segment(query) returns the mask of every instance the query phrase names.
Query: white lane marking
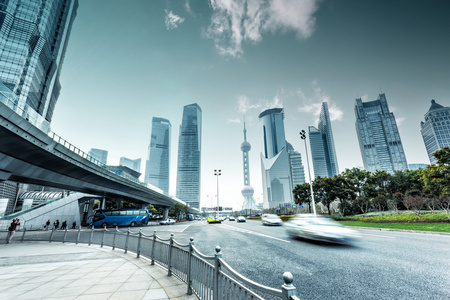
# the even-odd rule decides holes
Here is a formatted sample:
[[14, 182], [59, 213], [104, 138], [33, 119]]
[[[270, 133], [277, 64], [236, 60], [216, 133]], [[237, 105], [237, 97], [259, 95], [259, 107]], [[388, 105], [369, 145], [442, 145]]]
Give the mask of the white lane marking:
[[289, 241], [278, 238], [263, 234], [255, 232], [245, 229], [238, 228], [225, 224], [221, 223], [223, 224], [219, 227], [226, 226], [227, 228], [231, 228], [229, 229], [240, 232], [245, 233], [251, 234], [264, 237], [273, 239], [284, 242], [289, 243], [291, 242]]

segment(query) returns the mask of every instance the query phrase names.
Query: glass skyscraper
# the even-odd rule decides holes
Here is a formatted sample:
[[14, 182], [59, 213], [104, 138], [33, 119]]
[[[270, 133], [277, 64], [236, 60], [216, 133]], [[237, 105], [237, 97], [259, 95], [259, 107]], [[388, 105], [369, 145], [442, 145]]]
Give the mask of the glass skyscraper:
[[107, 163], [107, 161], [108, 151], [100, 149], [92, 148], [91, 147], [88, 154], [101, 163], [106, 165]]
[[7, 105], [44, 132], [49, 132], [54, 109], [61, 90], [59, 79], [71, 29], [78, 6], [78, 0], [16, 0], [14, 1], [0, 1], [0, 101]]
[[302, 163], [302, 159], [301, 154], [297, 151], [295, 151], [295, 150], [291, 144], [287, 142], [287, 146], [289, 157], [291, 170], [292, 186], [295, 188], [296, 185], [300, 185], [305, 183], [305, 178], [304, 167]]
[[291, 204], [293, 199], [292, 192], [293, 188], [290, 157], [288, 151], [285, 137], [284, 118], [284, 113], [282, 108], [273, 108], [262, 112], [259, 116], [262, 131], [263, 141], [263, 151], [261, 154], [261, 161], [263, 185], [264, 208], [270, 208], [283, 206], [287, 203]]
[[186, 202], [192, 207], [199, 209], [200, 205], [201, 151], [202, 116], [202, 111], [199, 105], [195, 103], [194, 104], [186, 105], [183, 110], [182, 124], [181, 124], [179, 133], [178, 154], [177, 176], [176, 197]]
[[130, 159], [125, 157], [121, 157], [120, 160], [119, 165], [127, 167], [135, 171], [140, 173], [141, 162], [141, 158], [135, 159]]
[[361, 98], [356, 99], [355, 109], [356, 121], [356, 128], [362, 157], [365, 169], [371, 172], [382, 170], [392, 173], [396, 170], [404, 171], [408, 169], [407, 163], [399, 133], [394, 115], [389, 110], [385, 95], [384, 93], [379, 95], [378, 99], [370, 102], [362, 102]]
[[152, 185], [161, 189], [167, 196], [169, 193], [170, 158], [170, 146], [172, 125], [169, 120], [163, 118], [153, 117], [152, 122], [152, 128], [150, 142], [148, 149], [148, 155], [146, 163], [145, 175], [144, 182]]
[[444, 147], [450, 147], [450, 107], [445, 107], [439, 104], [434, 100], [431, 100], [431, 107], [425, 115], [425, 122], [421, 121], [421, 132], [425, 145], [431, 164], [435, 164], [437, 161], [433, 155], [434, 152]]
[[315, 177], [330, 177], [339, 174], [338, 166], [332, 130], [327, 101], [322, 103], [322, 104], [318, 127], [318, 129], [312, 126], [309, 126], [309, 133], [311, 152], [313, 163]]

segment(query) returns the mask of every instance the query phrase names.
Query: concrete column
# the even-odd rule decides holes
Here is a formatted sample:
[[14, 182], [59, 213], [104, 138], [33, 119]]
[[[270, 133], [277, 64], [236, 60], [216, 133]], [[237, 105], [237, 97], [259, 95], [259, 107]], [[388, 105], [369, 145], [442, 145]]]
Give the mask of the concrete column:
[[143, 203], [142, 202], [140, 209], [146, 209], [147, 206], [149, 206], [149, 204]]
[[100, 201], [101, 203], [101, 209], [106, 209], [106, 198], [104, 198]]
[[117, 209], [121, 209], [122, 208], [121, 204], [121, 200], [119, 199], [116, 201], [117, 205]]
[[163, 214], [163, 220], [167, 220], [169, 211], [169, 207], [164, 207]]
[[93, 216], [94, 212], [93, 210], [93, 206], [95, 201], [95, 199], [91, 199], [89, 200], [88, 213], [88, 222], [91, 216]]

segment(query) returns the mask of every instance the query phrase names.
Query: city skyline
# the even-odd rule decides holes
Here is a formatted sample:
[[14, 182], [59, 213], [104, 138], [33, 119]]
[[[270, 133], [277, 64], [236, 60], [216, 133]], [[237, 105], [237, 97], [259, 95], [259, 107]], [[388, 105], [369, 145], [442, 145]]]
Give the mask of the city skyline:
[[212, 170], [221, 168], [220, 197], [225, 206], [242, 207], [242, 169], [242, 121], [245, 115], [248, 139], [253, 147], [250, 157], [250, 170], [256, 203], [262, 202], [262, 184], [259, 153], [261, 149], [258, 115], [267, 108], [284, 107], [286, 138], [301, 155], [306, 169], [306, 153], [298, 132], [318, 123], [321, 102], [328, 103], [340, 173], [347, 168], [363, 166], [355, 128], [354, 104], [356, 97], [368, 102], [384, 91], [388, 97], [390, 109], [394, 112], [408, 163], [429, 163], [428, 157], [420, 132], [420, 124], [429, 108], [431, 99], [444, 106], [450, 106], [450, 63], [448, 59], [450, 22], [445, 13], [450, 7], [449, 1], [435, 1], [424, 3], [405, 1], [309, 1], [296, 3], [281, 0], [276, 3], [290, 3], [290, 10], [284, 10], [272, 1], [255, 2], [262, 18], [253, 17], [245, 9], [240, 13], [247, 1], [233, 1], [233, 9], [226, 9], [221, 1], [210, 2], [176, 1], [131, 1], [125, 5], [123, 0], [80, 0], [60, 78], [62, 88], [52, 121], [52, 130], [84, 151], [93, 148], [109, 150], [108, 164], [117, 165], [120, 157], [146, 158], [151, 116], [165, 116], [173, 125], [170, 180], [171, 186], [169, 194], [175, 195], [178, 133], [183, 106], [196, 101], [203, 109], [202, 179], [201, 202], [207, 206], [216, 195], [216, 180]]

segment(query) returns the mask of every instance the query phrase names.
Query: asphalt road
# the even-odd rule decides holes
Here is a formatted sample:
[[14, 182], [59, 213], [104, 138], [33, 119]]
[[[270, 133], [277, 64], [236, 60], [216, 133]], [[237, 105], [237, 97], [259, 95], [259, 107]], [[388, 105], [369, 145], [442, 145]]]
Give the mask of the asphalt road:
[[295, 286], [301, 299], [450, 299], [450, 236], [416, 233], [366, 230], [358, 229], [360, 238], [351, 244], [344, 246], [288, 238], [283, 226], [265, 227], [259, 221], [248, 221], [244, 223], [225, 221], [220, 224], [208, 224], [204, 221], [194, 221], [168, 226], [148, 226], [143, 229], [148, 235], [157, 229], [157, 235], [167, 239], [172, 232], [176, 240], [182, 243], [188, 243], [190, 237], [194, 238], [195, 246], [204, 254], [213, 256], [215, 247], [219, 244], [224, 259], [236, 270], [253, 281], [279, 289], [283, 283], [282, 274], [286, 271], [293, 273]]

